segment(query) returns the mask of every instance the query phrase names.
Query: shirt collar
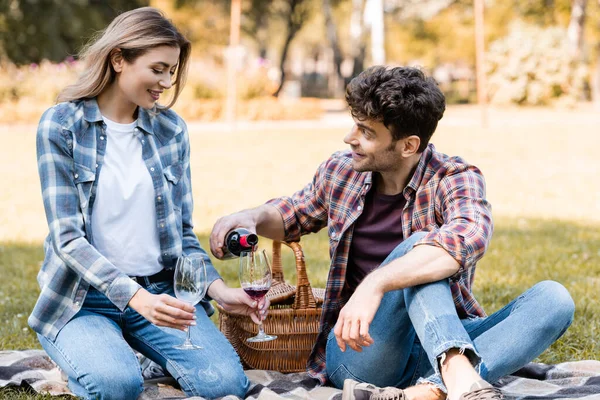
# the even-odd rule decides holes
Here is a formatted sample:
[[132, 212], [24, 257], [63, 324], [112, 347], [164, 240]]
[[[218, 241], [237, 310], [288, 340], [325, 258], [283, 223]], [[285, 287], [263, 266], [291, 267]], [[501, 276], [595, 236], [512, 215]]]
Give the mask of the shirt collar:
[[[162, 144], [165, 144], [173, 138], [182, 128], [175, 122], [166, 117], [159, 120], [160, 111], [154, 110], [148, 110], [141, 107], [138, 107], [137, 127], [141, 129], [145, 133], [154, 135], [159, 139]], [[101, 122], [102, 120], [102, 116], [97, 103], [96, 98], [84, 99], [84, 118], [88, 123]], [[159, 129], [155, 129], [157, 123]]]
[[406, 187], [411, 189], [416, 192], [419, 187], [422, 180], [424, 176], [427, 166], [432, 155], [435, 150], [434, 144], [429, 144], [425, 150], [421, 155], [419, 161], [411, 179]]

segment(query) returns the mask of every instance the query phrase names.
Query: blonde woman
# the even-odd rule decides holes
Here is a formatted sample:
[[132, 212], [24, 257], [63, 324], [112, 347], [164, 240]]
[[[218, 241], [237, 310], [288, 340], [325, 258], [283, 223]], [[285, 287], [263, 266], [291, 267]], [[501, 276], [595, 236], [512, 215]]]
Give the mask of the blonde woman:
[[[79, 80], [60, 94], [59, 103], [45, 112], [39, 125], [37, 136], [38, 164], [45, 210], [50, 231], [45, 243], [45, 259], [38, 277], [41, 293], [29, 320], [44, 349], [68, 376], [70, 390], [84, 399], [136, 399], [143, 389], [143, 379], [134, 349], [158, 363], [176, 379], [187, 395], [214, 398], [230, 394], [244, 397], [249, 385], [234, 349], [209, 319], [212, 308], [208, 300], [214, 299], [232, 312], [249, 315], [258, 323], [269, 303], [257, 304], [240, 289], [227, 288], [192, 231], [192, 200], [189, 140], [185, 122], [169, 108], [174, 104], [185, 83], [191, 44], [160, 11], [152, 8], [141, 8], [121, 14], [82, 53], [86, 68]], [[178, 256], [201, 253], [207, 261], [208, 295], [196, 308], [173, 297], [173, 267]], [[189, 351], [176, 350], [190, 327], [193, 341], [205, 349]], [[157, 102], [168, 88], [173, 94], [168, 106], [160, 106]]]

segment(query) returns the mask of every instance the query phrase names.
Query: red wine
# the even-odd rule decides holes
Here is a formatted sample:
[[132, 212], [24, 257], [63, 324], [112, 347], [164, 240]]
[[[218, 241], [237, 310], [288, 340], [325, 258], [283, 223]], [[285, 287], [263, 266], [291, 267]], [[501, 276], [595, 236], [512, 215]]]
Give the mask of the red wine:
[[223, 259], [228, 259], [236, 257], [239, 257], [242, 251], [250, 251], [255, 249], [258, 243], [258, 236], [255, 234], [244, 228], [239, 228], [229, 231], [225, 237], [225, 246]]
[[247, 287], [243, 289], [252, 299], [256, 301], [260, 301], [266, 294], [269, 290], [269, 288], [267, 287]]

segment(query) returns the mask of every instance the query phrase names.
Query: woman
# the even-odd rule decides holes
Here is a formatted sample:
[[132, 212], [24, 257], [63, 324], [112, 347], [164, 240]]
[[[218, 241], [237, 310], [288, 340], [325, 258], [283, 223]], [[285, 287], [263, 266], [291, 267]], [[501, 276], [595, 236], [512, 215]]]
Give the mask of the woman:
[[[244, 397], [249, 384], [234, 350], [209, 319], [212, 308], [208, 300], [212, 298], [231, 311], [251, 316], [256, 323], [263, 317], [269, 302], [257, 304], [240, 289], [228, 288], [215, 270], [192, 230], [192, 195], [190, 173], [189, 139], [185, 123], [169, 108], [174, 104], [184, 85], [190, 52], [190, 43], [159, 10], [151, 8], [141, 8], [119, 15], [82, 54], [86, 69], [76, 83], [66, 88], [59, 96], [60, 103], [45, 112], [39, 125], [37, 136], [38, 165], [44, 204], [50, 232], [45, 242], [45, 259], [38, 278], [42, 291], [29, 320], [44, 349], [68, 376], [71, 392], [86, 399], [135, 399], [142, 391], [143, 379], [134, 349], [158, 363], [176, 379], [187, 395], [213, 398], [231, 394]], [[178, 256], [201, 253], [207, 260], [208, 297], [196, 308], [173, 297], [173, 267]], [[176, 350], [190, 327], [193, 341], [205, 349], [189, 351]], [[164, 108], [156, 103], [167, 88], [173, 93], [172, 100]]]

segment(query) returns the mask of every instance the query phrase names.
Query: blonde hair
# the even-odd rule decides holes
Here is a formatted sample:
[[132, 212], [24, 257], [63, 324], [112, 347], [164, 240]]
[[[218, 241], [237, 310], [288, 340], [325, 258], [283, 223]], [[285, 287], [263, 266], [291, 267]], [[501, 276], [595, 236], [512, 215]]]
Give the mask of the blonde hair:
[[99, 32], [93, 40], [84, 47], [80, 53], [80, 57], [85, 63], [85, 69], [74, 84], [68, 86], [61, 91], [57, 98], [58, 102], [69, 101], [96, 97], [110, 84], [114, 81], [116, 74], [111, 63], [111, 53], [116, 49], [120, 49], [123, 59], [130, 64], [150, 49], [159, 46], [179, 47], [180, 51], [179, 60], [173, 86], [173, 95], [169, 105], [156, 107], [160, 109], [168, 109], [174, 105], [185, 84], [191, 48], [191, 44], [164, 15], [161, 11], [151, 7], [143, 7], [126, 12], [116, 17], [104, 31]]

